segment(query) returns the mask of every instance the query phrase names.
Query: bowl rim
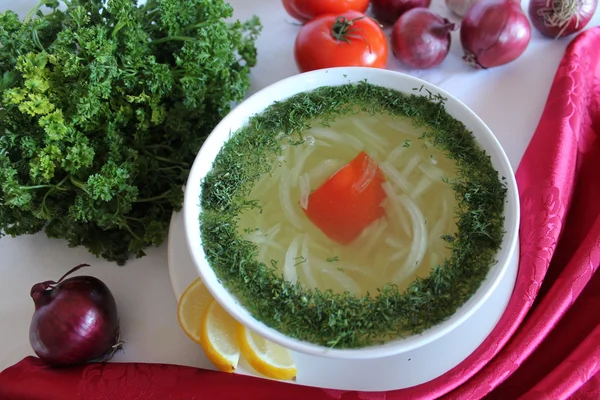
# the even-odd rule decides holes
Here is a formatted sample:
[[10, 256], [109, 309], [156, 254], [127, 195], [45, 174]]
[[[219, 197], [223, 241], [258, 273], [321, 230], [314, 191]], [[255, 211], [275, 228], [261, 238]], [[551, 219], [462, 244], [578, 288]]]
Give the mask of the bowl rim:
[[[449, 93], [430, 83], [410, 75], [395, 71], [362, 67], [337, 67], [298, 74], [278, 81], [258, 91], [243, 101], [221, 120], [204, 142], [193, 163], [185, 189], [183, 209], [187, 246], [195, 266], [206, 287], [220, 305], [238, 321], [269, 340], [289, 349], [307, 354], [342, 359], [363, 359], [389, 356], [413, 350], [426, 345], [451, 331], [466, 321], [491, 296], [509, 267], [509, 261], [514, 255], [518, 237], [520, 213], [518, 190], [514, 173], [507, 156], [499, 142], [487, 125], [467, 106]], [[254, 318], [221, 283], [205, 258], [199, 226], [201, 182], [208, 171], [204, 171], [208, 162], [212, 166], [216, 155], [229, 137], [231, 125], [243, 125], [255, 112], [249, 112], [253, 103], [264, 101], [265, 97], [271, 99], [267, 104], [307, 91], [302, 89], [303, 84], [312, 88], [342, 84], [333, 82], [335, 76], [340, 80], [341, 75], [348, 84], [366, 80], [369, 84], [369, 78], [390, 82], [403, 80], [415, 87], [424, 87], [446, 97], [446, 107], [452, 106], [463, 115], [462, 120], [468, 119], [479, 129], [475, 139], [489, 153], [493, 149], [496, 160], [494, 167], [505, 179], [507, 194], [505, 205], [504, 235], [497, 262], [491, 266], [486, 277], [477, 290], [458, 310], [444, 321], [419, 334], [390, 341], [384, 344], [358, 348], [330, 348], [290, 337]], [[392, 83], [382, 84], [377, 84], [397, 90]], [[487, 142], [487, 147], [481, 144], [482, 138]], [[290, 84], [295, 90], [285, 90]]]

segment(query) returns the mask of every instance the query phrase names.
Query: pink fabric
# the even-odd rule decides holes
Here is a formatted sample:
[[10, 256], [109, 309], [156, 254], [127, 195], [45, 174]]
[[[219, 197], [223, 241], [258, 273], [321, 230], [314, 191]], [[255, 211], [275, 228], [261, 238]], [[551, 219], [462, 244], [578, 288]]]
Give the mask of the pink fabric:
[[124, 400], [143, 398], [200, 399], [219, 394], [228, 399], [247, 398], [273, 399], [286, 398], [388, 400], [423, 399], [511, 399], [568, 399], [583, 400], [600, 399], [600, 273], [595, 274], [600, 262], [600, 65], [600, 26], [580, 34], [569, 46], [557, 72], [541, 119], [517, 172], [522, 212], [520, 237], [521, 251], [520, 268], [515, 289], [507, 310], [498, 325], [481, 346], [459, 366], [433, 381], [411, 388], [383, 393], [361, 393], [319, 389], [183, 367], [152, 364], [118, 364], [92, 365], [58, 371], [46, 368], [37, 359], [29, 357], [0, 374], [0, 400], [15, 400], [109, 398], [111, 393]]

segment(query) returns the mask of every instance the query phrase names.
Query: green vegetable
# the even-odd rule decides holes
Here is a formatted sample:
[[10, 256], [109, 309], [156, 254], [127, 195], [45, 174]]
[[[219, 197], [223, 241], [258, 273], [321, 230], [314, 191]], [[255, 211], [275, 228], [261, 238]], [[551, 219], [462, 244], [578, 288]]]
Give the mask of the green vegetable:
[[[206, 257], [223, 284], [236, 295], [253, 316], [287, 335], [310, 342], [338, 348], [361, 347], [413, 333], [419, 333], [445, 320], [470, 298], [479, 287], [493, 263], [503, 238], [504, 205], [506, 188], [486, 153], [478, 145], [469, 130], [445, 111], [444, 99], [437, 95], [406, 94], [362, 82], [334, 87], [324, 87], [308, 93], [302, 93], [272, 105], [260, 114], [252, 117], [247, 125], [235, 133], [219, 153], [210, 172], [202, 184], [200, 227]], [[238, 214], [244, 209], [257, 207], [256, 201], [248, 198], [254, 184], [262, 174], [269, 173], [281, 152], [281, 141], [296, 142], [304, 129], [318, 123], [324, 124], [340, 116], [363, 111], [411, 117], [415, 125], [426, 128], [420, 140], [427, 140], [457, 163], [457, 177], [449, 182], [457, 196], [457, 234], [443, 237], [452, 253], [441, 265], [434, 267], [428, 277], [416, 280], [402, 293], [394, 285], [387, 285], [374, 294], [358, 297], [349, 293], [337, 294], [331, 291], [311, 290], [284, 280], [273, 261], [270, 266], [257, 261], [258, 248], [255, 244], [243, 239], [238, 232]]]
[[[67, 239], [69, 246], [84, 246], [94, 254], [123, 265], [132, 254], [142, 257], [146, 247], [163, 243], [172, 212], [181, 208], [183, 186], [196, 153], [211, 130], [230, 110], [232, 102], [241, 101], [250, 85], [249, 72], [256, 62], [255, 40], [261, 27], [256, 17], [244, 23], [226, 21], [232, 14], [232, 7], [222, 0], [148, 0], [145, 5], [137, 6], [135, 0], [69, 0], [59, 9], [59, 0], [43, 0], [22, 22], [11, 10], [0, 15], [0, 233], [14, 236], [44, 231], [50, 237]], [[39, 9], [45, 5], [51, 9], [44, 15]]]

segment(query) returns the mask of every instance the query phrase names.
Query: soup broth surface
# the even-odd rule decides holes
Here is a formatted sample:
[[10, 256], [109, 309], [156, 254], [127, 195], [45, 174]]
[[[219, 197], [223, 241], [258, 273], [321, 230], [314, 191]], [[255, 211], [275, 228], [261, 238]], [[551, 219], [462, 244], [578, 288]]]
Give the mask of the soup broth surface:
[[[302, 132], [303, 140], [296, 142], [282, 141], [282, 155], [276, 159], [270, 172], [260, 177], [249, 198], [256, 199], [260, 207], [245, 211], [239, 215], [239, 229], [244, 238], [256, 244], [258, 248], [258, 260], [276, 268], [286, 280], [300, 283], [307, 288], [331, 289], [335, 292], [348, 291], [358, 296], [373, 292], [389, 283], [396, 284], [402, 291], [417, 277], [426, 277], [434, 266], [442, 263], [451, 253], [441, 236], [456, 233], [455, 208], [457, 204], [454, 191], [444, 178], [453, 179], [456, 173], [456, 163], [429, 142], [419, 138], [423, 130], [414, 127], [410, 119], [385, 115], [358, 114], [340, 117], [326, 126], [315, 123], [313, 127]], [[311, 193], [362, 151], [366, 151], [386, 178], [382, 186], [387, 196], [381, 205], [385, 211], [384, 216], [372, 223], [351, 243], [343, 245], [329, 238], [305, 214], [303, 209], [309, 205]]]

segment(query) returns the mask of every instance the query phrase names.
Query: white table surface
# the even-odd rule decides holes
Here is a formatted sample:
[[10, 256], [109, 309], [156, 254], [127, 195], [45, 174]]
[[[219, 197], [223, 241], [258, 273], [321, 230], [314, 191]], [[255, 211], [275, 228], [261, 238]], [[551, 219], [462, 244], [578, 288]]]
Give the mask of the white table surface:
[[[89, 263], [93, 267], [84, 269], [81, 273], [96, 276], [107, 284], [115, 296], [121, 321], [122, 336], [126, 342], [124, 352], [118, 354], [113, 361], [124, 362], [129, 361], [171, 363], [194, 366], [199, 364], [202, 352], [201, 348], [190, 341], [180, 330], [176, 316], [176, 302], [169, 279], [166, 242], [161, 248], [149, 249], [146, 257], [131, 261], [123, 267], [97, 259], [82, 248], [74, 249], [68, 248], [64, 241], [47, 239], [43, 234], [15, 238], [5, 237], [0, 240], [0, 370], [12, 365], [28, 355], [33, 355], [28, 339], [29, 325], [34, 308], [29, 293], [32, 284], [46, 280], [57, 279], [73, 266], [80, 263]], [[515, 62], [490, 70], [473, 70], [461, 60], [462, 53], [457, 32], [454, 33], [451, 51], [443, 64], [431, 70], [423, 71], [406, 70], [390, 56], [389, 68], [410, 73], [439, 86], [461, 100], [474, 110], [488, 125], [503, 145], [512, 165], [516, 169], [541, 115], [554, 74], [570, 38], [557, 41], [546, 39], [534, 31], [530, 45], [524, 54]], [[258, 43], [259, 54], [258, 65], [252, 72], [252, 92], [298, 72], [293, 59], [293, 46], [295, 35], [299, 28], [285, 13], [279, 0], [230, 0], [236, 11], [236, 17], [244, 19], [255, 13], [261, 18], [264, 28]], [[11, 8], [23, 15], [39, 0], [0, 0], [0, 12]], [[441, 0], [434, 0], [431, 8], [443, 15], [449, 15]], [[587, 27], [600, 25], [599, 11]]]

